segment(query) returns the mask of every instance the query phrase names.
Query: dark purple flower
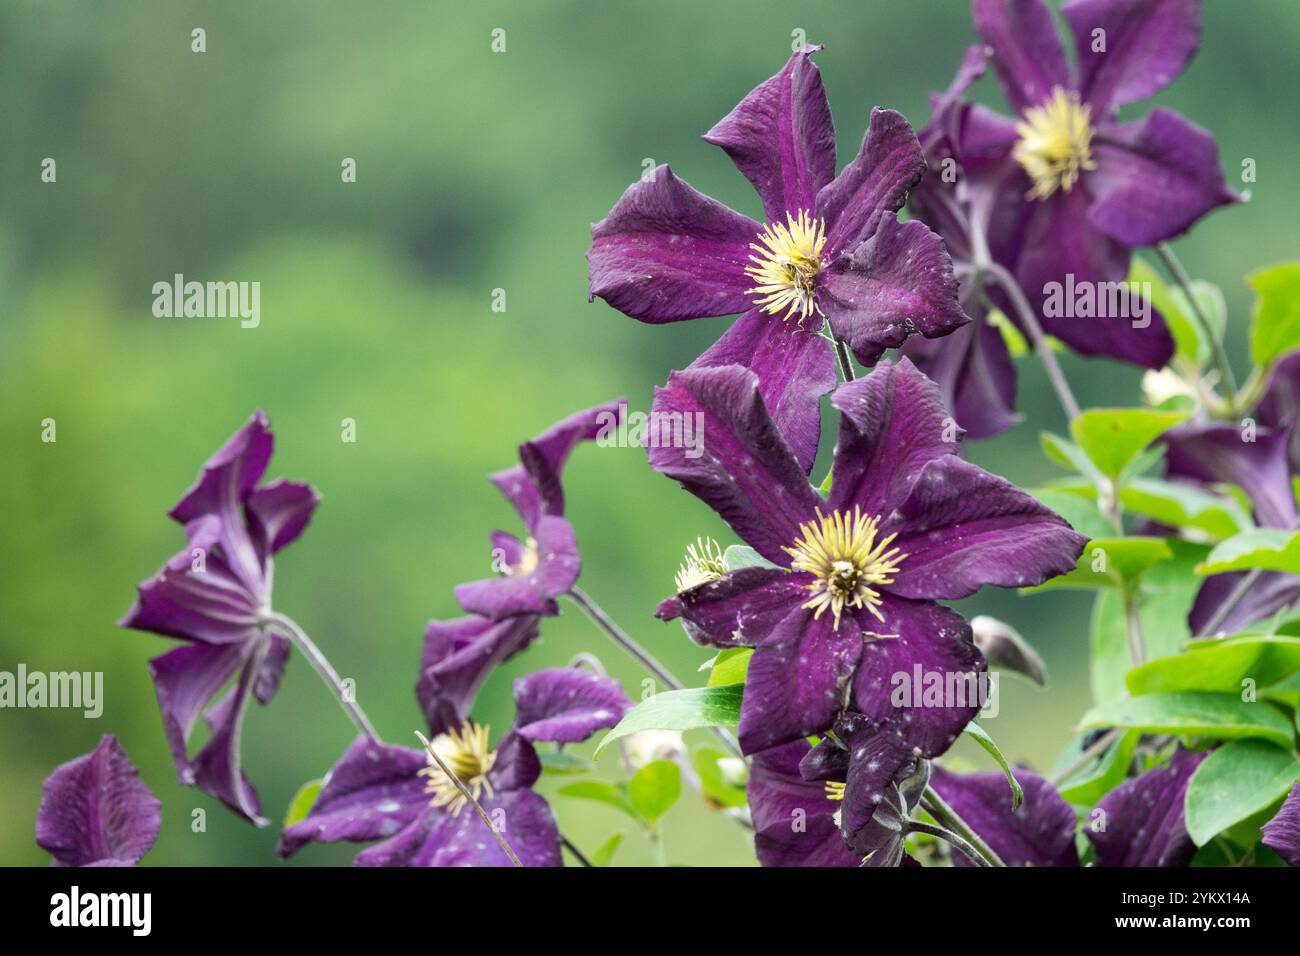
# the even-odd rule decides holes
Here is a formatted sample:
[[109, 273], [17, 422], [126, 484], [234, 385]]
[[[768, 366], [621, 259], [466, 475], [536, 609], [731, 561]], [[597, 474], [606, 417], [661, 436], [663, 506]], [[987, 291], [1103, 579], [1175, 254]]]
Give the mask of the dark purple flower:
[[153, 844], [161, 824], [160, 802], [143, 782], [113, 735], [105, 734], [93, 751], [57, 767], [45, 781], [36, 823], [36, 842], [53, 856], [55, 866], [134, 866]]
[[1181, 73], [1200, 44], [1200, 0], [1072, 0], [1061, 7], [1075, 41], [1078, 69], [1071, 70], [1047, 6], [1040, 0], [972, 0], [973, 21], [988, 49], [1008, 102], [1020, 115], [1010, 120], [981, 107], [958, 102], [962, 88], [980, 74], [970, 53], [937, 116], [940, 126], [926, 142], [932, 168], [951, 158], [963, 170], [953, 184], [933, 175], [915, 192], [913, 204], [921, 218], [942, 234], [958, 258], [973, 244], [946, 207], [959, 203], [986, 234], [989, 253], [1016, 276], [1049, 331], [1081, 354], [1110, 356], [1151, 368], [1163, 367], [1172, 355], [1173, 341], [1162, 319], [1153, 312], [1145, 328], [1131, 318], [1141, 314], [1135, 292], [1116, 287], [1116, 314], [1090, 319], [1044, 309], [1049, 298], [1064, 287], [1103, 289], [1126, 280], [1132, 251], [1179, 235], [1210, 210], [1239, 200], [1224, 181], [1213, 135], [1160, 106], [1139, 120], [1120, 122], [1117, 108], [1151, 97]]
[[[935, 766], [930, 783], [962, 820], [971, 826], [1007, 866], [1068, 867], [1080, 864], [1075, 842], [1076, 813], [1048, 781], [1031, 771], [1017, 768], [1014, 773], [1024, 792], [1024, 800], [1018, 808], [1012, 810], [1010, 789], [1006, 777], [1000, 772], [959, 775]], [[960, 866], [973, 865], [960, 853], [953, 853], [953, 864]]]
[[523, 615], [494, 622], [476, 614], [448, 621], [430, 620], [425, 634], [416, 693], [431, 733], [438, 734], [457, 727], [467, 718], [477, 691], [492, 669], [527, 647], [539, 634], [537, 615]]
[[1192, 775], [1208, 752], [1193, 752], [1179, 748], [1166, 764], [1155, 767], [1115, 788], [1102, 799], [1084, 827], [1084, 832], [1093, 845], [1098, 866], [1137, 866], [1179, 867], [1187, 865], [1195, 854], [1196, 847], [1187, 831], [1184, 814], [1184, 797]]
[[767, 866], [855, 867], [861, 864], [861, 855], [850, 851], [842, 838], [836, 817], [843, 798], [843, 786], [831, 786], [824, 780], [805, 780], [800, 771], [801, 762], [813, 747], [806, 741], [797, 740], [754, 754], [747, 787], [750, 810], [755, 832], [755, 847], [760, 865]]
[[[1085, 541], [1057, 515], [1009, 483], [961, 459], [947, 413], [934, 384], [906, 360], [879, 364], [869, 375], [838, 387], [832, 402], [842, 415], [829, 500], [816, 493], [764, 405], [755, 373], [737, 366], [677, 372], [656, 395], [655, 411], [700, 413], [703, 417], [702, 454], [691, 458], [681, 448], [651, 448], [651, 464], [713, 507], [772, 567], [744, 567], [688, 589], [663, 603], [656, 613], [663, 619], [683, 618], [693, 640], [722, 647], [753, 646], [739, 728], [742, 746], [748, 754], [829, 729], [848, 701], [906, 748], [930, 757], [944, 751], [982, 704], [976, 687], [984, 666], [964, 618], [935, 600], [960, 599], [988, 584], [1010, 587], [1033, 585], [1073, 568]], [[970, 692], [937, 707], [921, 700], [919, 687], [897, 706], [892, 700], [900, 675], [909, 680], [915, 673]]]
[[1292, 789], [1276, 815], [1262, 828], [1263, 844], [1273, 850], [1291, 866], [1300, 868], [1300, 784], [1296, 784]]
[[723, 149], [760, 194], [766, 223], [757, 222], [695, 191], [664, 165], [629, 188], [604, 220], [593, 226], [589, 262], [590, 293], [630, 316], [653, 324], [738, 313], [742, 316], [692, 367], [746, 366], [758, 373], [765, 400], [804, 471], [810, 470], [819, 440], [819, 399], [835, 385], [834, 362], [829, 344], [818, 334], [824, 319], [867, 365], [917, 331], [929, 338], [946, 334], [967, 321], [958, 303], [950, 259], [937, 237], [919, 222], [899, 223], [896, 214], [926, 167], [915, 134], [901, 114], [876, 107], [858, 155], [836, 176], [834, 128], [818, 70], [811, 59], [815, 45], [794, 54], [780, 72], [754, 89], [703, 138]]
[[494, 566], [501, 576], [463, 584], [456, 588], [457, 599], [466, 611], [494, 620], [525, 614], [554, 616], [558, 612], [554, 598], [571, 590], [580, 572], [580, 561], [573, 528], [564, 517], [564, 494], [560, 478], [567, 459], [578, 443], [616, 432], [625, 403], [622, 399], [575, 413], [519, 447], [520, 464], [489, 477], [521, 516], [527, 535], [524, 540], [499, 530], [491, 535]]
[[[265, 415], [259, 410], [204, 466], [198, 478], [169, 514], [186, 528], [187, 546], [140, 586], [137, 599], [119, 625], [185, 640], [188, 644], [149, 661], [166, 731], [180, 780], [214, 796], [257, 825], [264, 825], [257, 793], [240, 770], [239, 733], [250, 698], [267, 704], [277, 689], [289, 651], [289, 641], [272, 618], [271, 593], [274, 554], [297, 538], [308, 522], [320, 497], [309, 485], [282, 480], [259, 486], [272, 454], [273, 440]], [[211, 737], [191, 760], [186, 744], [201, 713], [211, 728]]]
[[[509, 860], [490, 831], [454, 784], [424, 751], [358, 738], [333, 767], [307, 818], [284, 829], [277, 852], [286, 858], [308, 842], [380, 841], [357, 854], [357, 865], [390, 866], [508, 866]], [[431, 744], [445, 764], [467, 786], [524, 866], [562, 866], [559, 833], [547, 801], [532, 789], [542, 769], [531, 741], [579, 742], [600, 729], [614, 726], [632, 705], [614, 680], [567, 667], [530, 674], [515, 681], [516, 725], [493, 749], [488, 728], [469, 721], [436, 734]]]

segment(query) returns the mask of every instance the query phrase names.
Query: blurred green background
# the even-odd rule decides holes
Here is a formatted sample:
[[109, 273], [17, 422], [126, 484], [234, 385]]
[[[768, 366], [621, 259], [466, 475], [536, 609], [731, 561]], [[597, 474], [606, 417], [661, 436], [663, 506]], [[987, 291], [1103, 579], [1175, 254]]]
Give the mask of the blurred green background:
[[[965, 1], [776, 3], [344, 2], [71, 4], [10, 0], [0, 13], [0, 112], [5, 117], [0, 196], [0, 670], [103, 670], [107, 703], [98, 721], [68, 710], [0, 711], [0, 864], [44, 864], [31, 832], [44, 776], [113, 731], [164, 804], [163, 829], [146, 864], [273, 864], [276, 827], [258, 832], [174, 778], [145, 661], [174, 643], [114, 627], [140, 581], [182, 545], [181, 530], [164, 516], [207, 456], [259, 406], [269, 412], [278, 442], [270, 474], [312, 481], [325, 498], [308, 532], [277, 561], [276, 606], [301, 622], [330, 656], [388, 740], [408, 741], [420, 722], [412, 691], [425, 621], [456, 614], [452, 586], [487, 573], [489, 530], [515, 527], [513, 512], [483, 476], [513, 462], [515, 445], [567, 413], [623, 393], [645, 410], [653, 387], [712, 342], [730, 319], [647, 327], [586, 299], [587, 232], [652, 158], [733, 207], [758, 216], [757, 197], [723, 154], [698, 136], [786, 60], [795, 27], [828, 47], [818, 58], [838, 125], [841, 164], [855, 151], [872, 105], [895, 106], [920, 125], [972, 36]], [[1184, 78], [1157, 99], [1216, 132], [1231, 182], [1248, 156], [1259, 164], [1252, 204], [1215, 214], [1177, 245], [1192, 273], [1223, 285], [1229, 305], [1231, 354], [1242, 362], [1249, 300], [1242, 273], [1295, 254], [1300, 30], [1294, 0], [1209, 1], [1203, 49]], [[649, 615], [697, 533], [732, 541], [708, 509], [647, 468], [642, 451], [583, 447], [567, 472], [569, 511], [584, 549], [583, 586], [683, 676], [711, 655]], [[1001, 592], [977, 595], [962, 608], [1008, 619], [1043, 652], [1054, 678], [1049, 692], [1005, 684], [1001, 716], [988, 725], [1012, 759], [1049, 764], [1087, 703], [1088, 596], [1071, 592], [1027, 598]], [[351, 738], [350, 726], [309, 669], [295, 656], [277, 698], [246, 720], [244, 766], [277, 823], [299, 784], [324, 772]], [[511, 720], [510, 680], [592, 651], [634, 692], [642, 674], [569, 606], [534, 647], [490, 678], [477, 711], [501, 733]], [[180, 271], [189, 278], [261, 282], [261, 327], [242, 330], [234, 320], [154, 318], [151, 285]], [[1038, 451], [1038, 431], [1064, 425], [1039, 365], [1021, 362], [1023, 426], [969, 455], [1021, 484], [1055, 476]], [[752, 863], [746, 833], [688, 794], [664, 824], [670, 863]], [[1065, 369], [1084, 404], [1135, 404], [1139, 374], [1125, 367], [1066, 356]], [[628, 824], [613, 809], [556, 799], [563, 829], [588, 850]], [[298, 863], [346, 863], [355, 847], [307, 848]], [[651, 862], [652, 849], [632, 833], [615, 863]], [[207, 29], [207, 53], [190, 52], [192, 28]], [[357, 159], [358, 182], [341, 183], [342, 158]], [[42, 444], [40, 422], [57, 419], [58, 443]], [[57, 184], [39, 181], [44, 157], [57, 160]], [[357, 420], [357, 443], [340, 442], [342, 418]], [[191, 811], [207, 808], [207, 832], [191, 833]], [[490, 52], [493, 29], [506, 30], [506, 53]], [[987, 78], [976, 95], [996, 105], [1000, 94]], [[493, 289], [506, 289], [507, 311], [491, 311]]]

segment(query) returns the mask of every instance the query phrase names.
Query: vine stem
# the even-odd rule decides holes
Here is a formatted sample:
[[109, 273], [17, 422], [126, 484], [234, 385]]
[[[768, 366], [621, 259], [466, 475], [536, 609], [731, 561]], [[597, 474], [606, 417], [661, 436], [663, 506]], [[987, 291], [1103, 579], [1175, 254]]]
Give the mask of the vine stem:
[[1076, 773], [1109, 748], [1110, 744], [1120, 736], [1121, 731], [1117, 728], [1112, 728], [1083, 750], [1078, 757], [1057, 774], [1053, 774], [1048, 780], [1054, 787], [1058, 787]]
[[990, 867], [991, 863], [984, 857], [968, 842], [957, 834], [942, 827], [936, 826], [919, 821], [913, 821], [908, 824], [909, 831], [925, 833], [943, 840], [949, 843], [958, 849], [979, 867]]
[[[673, 690], [681, 690], [686, 686], [651, 654], [642, 647], [615, 622], [612, 617], [583, 590], [576, 585], [566, 594], [588, 617], [618, 645], [661, 682]], [[713, 732], [735, 756], [744, 757], [736, 738], [722, 728], [714, 726]]]
[[922, 797], [921, 806], [943, 827], [965, 840], [975, 852], [983, 858], [985, 866], [998, 867], [1005, 867], [1005, 863], [969, 825], [948, 805], [931, 785], [927, 785]]
[[426, 752], [445, 776], [450, 779], [462, 796], [474, 809], [481, 820], [491, 833], [514, 867], [522, 867], [523, 865], [501, 832], [497, 830], [485, 810], [464, 782], [451, 770], [437, 753], [430, 740], [417, 730], [415, 732]]
[[1234, 403], [1237, 397], [1237, 385], [1233, 371], [1219, 336], [1215, 334], [1193, 291], [1190, 278], [1168, 242], [1161, 242], [1156, 245], [1155, 250], [1166, 270], [1180, 287], [1203, 334], [1210, 345], [1212, 355], [1223, 382]]
[[381, 741], [372, 723], [348, 690], [344, 688], [342, 679], [320, 649], [294, 620], [283, 614], [272, 612], [266, 618], [267, 623], [276, 624], [288, 632], [290, 639], [315, 670], [333, 694], [344, 711], [363, 735], [373, 742]]
[[842, 376], [845, 382], [853, 381], [855, 377], [852, 360], [850, 356], [846, 345], [842, 339], [832, 331], [831, 339], [834, 344]]
[[561, 833], [560, 836], [562, 846], [570, 852], [580, 864], [581, 866], [590, 868], [595, 866], [590, 860], [568, 837]]

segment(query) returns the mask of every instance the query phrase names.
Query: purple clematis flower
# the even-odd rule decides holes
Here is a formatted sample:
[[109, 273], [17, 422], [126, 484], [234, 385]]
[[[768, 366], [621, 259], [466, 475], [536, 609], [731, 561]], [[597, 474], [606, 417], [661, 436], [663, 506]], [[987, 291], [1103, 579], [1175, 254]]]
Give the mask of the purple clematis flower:
[[524, 649], [539, 635], [539, 617], [534, 614], [508, 618], [495, 622], [480, 616], [472, 615], [448, 621], [431, 620], [425, 634], [416, 693], [430, 731], [435, 734], [443, 733], [460, 726], [466, 718], [479, 688], [492, 670]]
[[134, 866], [153, 844], [161, 824], [160, 803], [145, 784], [113, 735], [105, 734], [93, 751], [57, 767], [45, 781], [36, 823], [36, 842], [53, 856], [53, 865], [111, 867]]
[[[320, 499], [310, 485], [282, 480], [259, 486], [273, 452], [273, 439], [265, 415], [259, 410], [204, 466], [197, 479], [169, 514], [186, 528], [187, 546], [138, 588], [138, 598], [119, 625], [185, 640], [188, 644], [149, 661], [168, 740], [181, 782], [197, 786], [258, 826], [265, 825], [257, 794], [240, 768], [240, 729], [250, 698], [266, 705], [277, 689], [289, 651], [289, 641], [274, 618], [271, 606], [273, 555], [300, 536]], [[201, 713], [213, 732], [194, 758], [189, 758], [186, 744]], [[235, 683], [223, 696], [217, 697], [232, 678]]]
[[811, 46], [793, 54], [781, 71], [754, 89], [703, 138], [726, 151], [763, 200], [765, 223], [757, 222], [695, 191], [664, 165], [629, 188], [604, 220], [593, 226], [589, 262], [590, 293], [630, 316], [652, 324], [739, 313], [741, 317], [692, 367], [746, 366], [758, 373], [766, 403], [805, 473], [811, 468], [819, 441], [819, 399], [835, 385], [835, 367], [830, 344], [818, 333], [824, 322], [867, 365], [917, 331], [927, 337], [942, 336], [968, 321], [959, 304], [950, 260], [937, 236], [919, 222], [899, 222], [896, 215], [926, 166], [913, 130], [899, 113], [876, 107], [858, 155], [836, 176], [834, 126]]
[[[357, 854], [356, 864], [375, 866], [508, 866], [510, 860], [456, 786], [423, 751], [358, 738], [334, 766], [307, 818], [284, 829], [277, 852], [287, 857], [309, 842], [380, 841]], [[532, 789], [542, 770], [533, 742], [581, 742], [599, 729], [613, 727], [631, 707], [631, 702], [613, 679], [569, 668], [554, 668], [533, 673], [515, 680], [516, 723], [495, 748], [490, 746], [489, 728], [468, 722], [436, 734], [430, 745], [468, 788], [525, 866], [562, 866], [559, 832], [547, 801]]]
[[796, 740], [756, 753], [753, 757], [747, 788], [750, 809], [755, 831], [755, 848], [760, 865], [772, 867], [855, 867], [861, 864], [860, 855], [853, 853], [844, 843], [836, 817], [843, 796], [820, 780], [805, 780], [800, 771], [802, 762], [813, 747], [805, 740]]
[[[981, 107], [957, 102], [962, 90], [979, 75], [978, 52], [968, 54], [952, 90], [939, 102], [931, 163], [941, 156], [955, 160], [963, 174], [952, 184], [932, 175], [914, 194], [913, 206], [923, 220], [941, 233], [958, 259], [976, 244], [951, 210], [960, 207], [985, 235], [989, 255], [1013, 273], [1043, 320], [1044, 328], [1081, 354], [1110, 356], [1151, 368], [1162, 368], [1172, 355], [1173, 341], [1162, 319], [1152, 312], [1150, 324], [1131, 320], [1142, 312], [1134, 291], [1099, 284], [1126, 281], [1132, 250], [1179, 236], [1210, 210], [1239, 200], [1224, 182], [1213, 135], [1161, 106], [1137, 121], [1117, 121], [1117, 108], [1148, 98], [1170, 83], [1187, 65], [1200, 43], [1200, 0], [1070, 0], [1061, 9], [1074, 37], [1079, 68], [1071, 70], [1047, 6], [1040, 0], [972, 0], [974, 24], [989, 50], [1007, 100], [1019, 116], [1010, 120]], [[1053, 294], [1068, 287], [1116, 291], [1115, 310], [1105, 317], [1074, 317], [1046, 307]]]
[[466, 611], [495, 621], [518, 615], [557, 615], [555, 598], [572, 589], [581, 569], [574, 530], [565, 517], [561, 476], [569, 455], [580, 442], [593, 440], [616, 429], [626, 401], [621, 399], [573, 414], [519, 447], [520, 464], [489, 477], [517, 510], [528, 534], [525, 541], [501, 530], [491, 533], [494, 568], [502, 572], [498, 577], [462, 584], [456, 588], [457, 599]]
[[[831, 401], [843, 415], [828, 500], [814, 491], [764, 405], [755, 373], [737, 366], [676, 372], [655, 398], [656, 411], [703, 414], [703, 453], [693, 459], [677, 448], [651, 448], [651, 464], [713, 507], [770, 566], [744, 567], [705, 579], [662, 603], [656, 613], [663, 619], [682, 618], [692, 639], [718, 647], [753, 646], [739, 726], [742, 748], [749, 754], [829, 729], [849, 702], [906, 750], [932, 756], [944, 750], [981, 706], [976, 687], [984, 666], [965, 619], [936, 600], [963, 598], [987, 584], [1011, 587], [1034, 585], [1072, 568], [1085, 542], [1063, 519], [1009, 483], [961, 459], [945, 408], [935, 385], [906, 360], [880, 363], [868, 376], [839, 386]], [[964, 686], [971, 692], [937, 707], [916, 693], [895, 706], [896, 676], [917, 674]]]
[[1084, 833], [1092, 843], [1098, 866], [1139, 866], [1176, 867], [1188, 865], [1196, 852], [1196, 847], [1187, 831], [1184, 813], [1184, 800], [1191, 777], [1209, 752], [1188, 751], [1179, 747], [1166, 764], [1155, 767], [1115, 788], [1099, 802], [1096, 823], [1084, 826]]
[[1300, 867], [1300, 783], [1294, 786], [1276, 815], [1262, 828], [1262, 842], [1280, 856], [1292, 867]]
[[[1024, 792], [1024, 801], [1014, 811], [1011, 807], [1011, 792], [1005, 776], [999, 772], [959, 775], [935, 766], [931, 778], [931, 785], [956, 813], [978, 833], [1007, 866], [1066, 867], [1079, 865], [1075, 839], [1077, 820], [1075, 812], [1047, 780], [1027, 769], [1016, 769], [1014, 773]], [[973, 865], [960, 853], [953, 853], [952, 860], [957, 867]]]

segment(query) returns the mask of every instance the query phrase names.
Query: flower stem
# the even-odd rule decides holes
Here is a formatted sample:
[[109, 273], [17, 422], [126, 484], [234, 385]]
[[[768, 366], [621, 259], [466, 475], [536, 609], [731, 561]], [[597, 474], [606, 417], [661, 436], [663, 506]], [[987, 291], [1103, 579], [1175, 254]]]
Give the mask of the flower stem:
[[380, 738], [369, 719], [348, 690], [344, 688], [342, 679], [325, 656], [305, 632], [294, 620], [283, 614], [273, 612], [267, 616], [267, 622], [277, 624], [287, 631], [293, 643], [308, 661], [332, 692], [345, 712], [362, 734], [372, 741], [379, 742]]
[[[583, 590], [576, 585], [566, 595], [602, 630], [616, 643], [662, 683], [674, 690], [683, 689], [685, 685], [662, 664], [632, 638]], [[713, 732], [735, 756], [744, 757], [734, 736], [722, 728], [714, 726]]]
[[1078, 757], [1057, 774], [1053, 774], [1048, 780], [1054, 787], [1058, 787], [1077, 772], [1099, 756], [1118, 738], [1121, 732], [1118, 728], [1112, 728], [1083, 750]]
[[846, 345], [842, 339], [832, 331], [831, 338], [834, 344], [843, 380], [846, 382], [855, 380], [855, 374], [852, 361]]
[[562, 832], [560, 835], [562, 846], [570, 852], [582, 867], [594, 867], [594, 865], [586, 855], [575, 846]]
[[928, 784], [922, 796], [921, 805], [941, 826], [962, 838], [984, 859], [984, 866], [1004, 867], [1005, 863], [1001, 859], [987, 844], [942, 798], [932, 786]]
[[430, 740], [418, 731], [415, 732], [426, 752], [445, 776], [450, 779], [467, 802], [472, 805], [480, 819], [493, 835], [495, 839], [514, 867], [523, 867], [521, 862], [503, 835], [496, 828], [482, 806], [464, 782], [451, 770], [437, 753]]
[[993, 865], [968, 842], [957, 834], [945, 828], [918, 821], [914, 821], [908, 824], [908, 829], [915, 832], [925, 833], [946, 841], [966, 855], [977, 867], [989, 867]]
[[1235, 398], [1237, 390], [1236, 380], [1222, 343], [1220, 336], [1216, 335], [1194, 294], [1189, 277], [1170, 245], [1166, 241], [1156, 244], [1155, 249], [1165, 268], [1180, 287], [1189, 303], [1190, 308], [1210, 346], [1213, 359], [1228, 393]]

